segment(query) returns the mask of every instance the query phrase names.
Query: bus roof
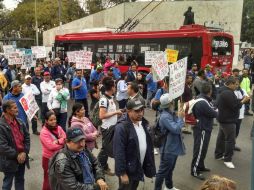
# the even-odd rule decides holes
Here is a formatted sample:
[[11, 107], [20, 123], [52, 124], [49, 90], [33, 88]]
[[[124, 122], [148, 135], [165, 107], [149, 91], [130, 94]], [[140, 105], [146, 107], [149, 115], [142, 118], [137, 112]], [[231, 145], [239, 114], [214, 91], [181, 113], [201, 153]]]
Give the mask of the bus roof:
[[141, 32], [127, 32], [117, 33], [110, 31], [96, 32], [76, 33], [61, 35], [56, 35], [55, 40], [58, 41], [86, 41], [111, 40], [132, 39], [146, 39], [157, 38], [178, 37], [198, 37], [207, 34], [219, 36], [226, 36], [230, 38], [233, 38], [233, 36], [227, 33], [219, 31], [210, 30], [204, 26], [200, 25], [185, 25], [187, 26], [183, 26], [178, 30], [157, 31]]

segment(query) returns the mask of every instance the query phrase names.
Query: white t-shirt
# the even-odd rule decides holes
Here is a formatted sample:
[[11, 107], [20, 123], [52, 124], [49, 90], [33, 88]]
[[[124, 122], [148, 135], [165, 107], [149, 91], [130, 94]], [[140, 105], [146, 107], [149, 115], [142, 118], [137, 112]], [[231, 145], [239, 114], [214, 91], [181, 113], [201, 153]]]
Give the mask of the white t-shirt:
[[[102, 96], [99, 101], [99, 107], [101, 107], [106, 108], [108, 113], [113, 112], [117, 111], [116, 110], [116, 104], [114, 102], [113, 98], [111, 98], [109, 99], [104, 96]], [[114, 115], [106, 119], [102, 119], [102, 123], [101, 128], [106, 129], [107, 129], [111, 126], [116, 124], [117, 122], [117, 115]]]
[[[247, 92], [243, 89], [242, 88], [242, 92], [239, 90], [235, 90], [234, 92], [238, 100], [239, 98], [240, 100], [243, 99], [244, 96], [248, 96]], [[243, 104], [240, 110], [239, 117], [238, 119], [243, 119], [244, 118], [245, 106], [244, 104]], [[243, 95], [242, 93], [243, 91]]]
[[141, 165], [143, 165], [144, 159], [146, 154], [147, 146], [146, 138], [146, 134], [143, 127], [141, 123], [142, 123], [141, 121], [137, 124], [135, 124], [133, 123], [136, 133], [138, 137], [139, 146], [140, 154]]

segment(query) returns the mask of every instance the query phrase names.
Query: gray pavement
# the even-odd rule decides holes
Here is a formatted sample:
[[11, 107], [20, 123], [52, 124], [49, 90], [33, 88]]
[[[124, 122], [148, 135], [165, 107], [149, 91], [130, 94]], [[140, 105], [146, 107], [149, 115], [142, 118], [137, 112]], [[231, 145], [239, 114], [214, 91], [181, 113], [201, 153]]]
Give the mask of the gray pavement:
[[[213, 174], [216, 174], [230, 178], [236, 181], [238, 186], [237, 190], [250, 190], [251, 159], [251, 154], [252, 142], [249, 135], [252, 125], [253, 120], [253, 116], [247, 116], [243, 121], [239, 136], [237, 140], [237, 145], [243, 150], [240, 152], [235, 152], [234, 156], [233, 161], [236, 167], [234, 170], [226, 168], [223, 163], [223, 161], [219, 161], [215, 160], [213, 154], [214, 152], [216, 139], [218, 131], [218, 126], [215, 126], [212, 134], [209, 148], [206, 159], [206, 166], [212, 170], [210, 173], [205, 173], [205, 176], [208, 177]], [[184, 142], [187, 150], [186, 155], [178, 158], [175, 170], [174, 171], [174, 185], [178, 188], [182, 190], [198, 190], [203, 181], [193, 178], [190, 174], [190, 165], [192, 157], [193, 139], [192, 135], [184, 135]], [[41, 145], [38, 136], [31, 134], [31, 156], [35, 159], [31, 163], [31, 169], [26, 171], [25, 179], [26, 179], [25, 185], [27, 190], [38, 190], [42, 188], [43, 174], [41, 163]], [[146, 179], [144, 184], [140, 182], [139, 189], [152, 190], [154, 186], [154, 179]], [[118, 181], [117, 177], [107, 177], [106, 178], [111, 190], [117, 190], [118, 185]], [[152, 123], [154, 120], [154, 111], [146, 109], [145, 113], [145, 117]], [[114, 168], [114, 159], [109, 159], [110, 168]], [[156, 154], [156, 165], [158, 169], [159, 164], [159, 160], [160, 156]], [[0, 173], [0, 186], [2, 186], [2, 181], [3, 177], [2, 173]], [[98, 155], [98, 150], [95, 150], [93, 154]], [[99, 141], [99, 145], [101, 144]]]

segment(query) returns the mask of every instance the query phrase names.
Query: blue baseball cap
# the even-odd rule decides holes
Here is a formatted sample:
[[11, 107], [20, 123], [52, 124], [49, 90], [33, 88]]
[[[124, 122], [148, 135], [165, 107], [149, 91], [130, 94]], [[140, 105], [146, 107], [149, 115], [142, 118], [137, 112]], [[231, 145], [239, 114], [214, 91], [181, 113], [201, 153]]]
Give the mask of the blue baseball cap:
[[67, 130], [66, 134], [67, 140], [71, 141], [75, 143], [83, 139], [85, 139], [85, 137], [84, 133], [82, 129], [78, 127], [72, 127], [68, 129]]

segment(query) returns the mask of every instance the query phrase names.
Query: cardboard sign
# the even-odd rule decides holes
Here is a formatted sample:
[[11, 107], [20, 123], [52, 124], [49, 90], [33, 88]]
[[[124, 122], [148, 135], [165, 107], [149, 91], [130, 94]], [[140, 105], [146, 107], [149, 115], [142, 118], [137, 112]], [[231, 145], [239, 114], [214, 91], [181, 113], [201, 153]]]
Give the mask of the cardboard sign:
[[29, 120], [31, 121], [34, 116], [39, 109], [39, 108], [36, 102], [33, 94], [32, 93], [28, 93], [24, 95], [19, 101], [21, 104]]
[[185, 85], [186, 76], [187, 70], [187, 57], [186, 57], [174, 63], [169, 65], [170, 80], [169, 83], [169, 92], [171, 99], [172, 100], [182, 95], [184, 91]]
[[92, 58], [93, 52], [87, 51], [76, 51], [75, 54], [75, 58], [76, 68], [79, 69], [91, 69]]
[[153, 61], [152, 62], [153, 74], [155, 81], [163, 80], [166, 77], [164, 76], [168, 76], [169, 70], [168, 64], [166, 59], [165, 56], [164, 52], [163, 52], [156, 54], [156, 55]]
[[32, 46], [31, 49], [33, 54], [36, 54], [36, 58], [38, 59], [42, 58], [46, 58], [47, 57], [46, 54], [46, 50], [45, 46]]
[[168, 49], [166, 49], [166, 52], [165, 50], [167, 57], [167, 61], [168, 63], [172, 63], [177, 62], [178, 57], [178, 53], [180, 53], [176, 50]]
[[69, 63], [71, 62], [75, 63], [76, 59], [75, 61], [75, 51], [69, 51], [71, 52], [67, 52], [67, 55]]
[[152, 65], [153, 60], [157, 57], [157, 54], [161, 54], [163, 52], [161, 51], [145, 51], [145, 65]]

